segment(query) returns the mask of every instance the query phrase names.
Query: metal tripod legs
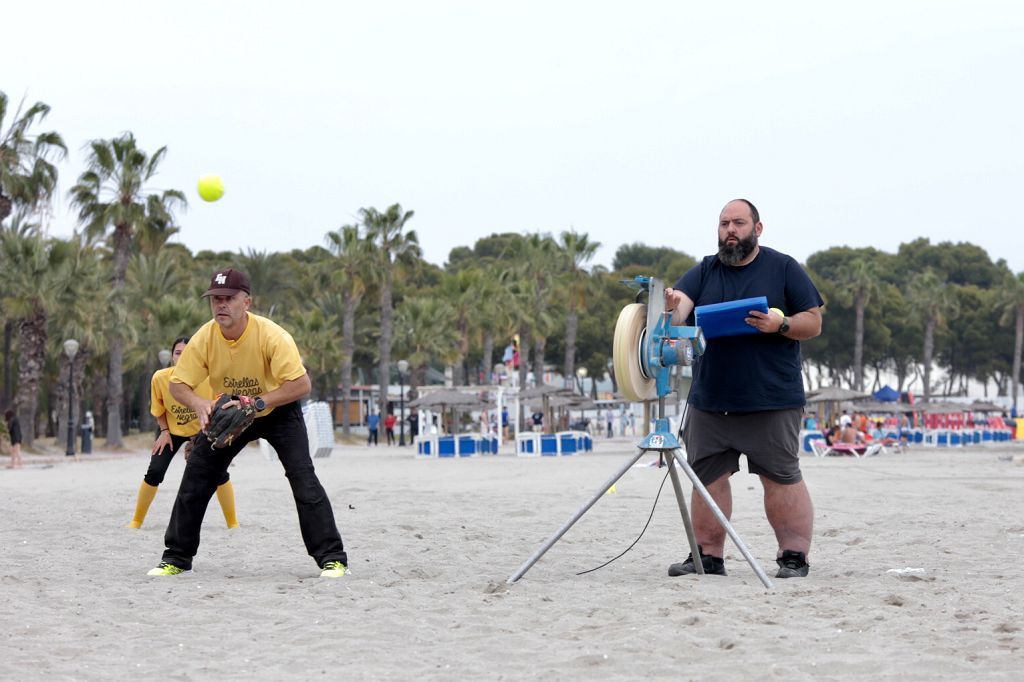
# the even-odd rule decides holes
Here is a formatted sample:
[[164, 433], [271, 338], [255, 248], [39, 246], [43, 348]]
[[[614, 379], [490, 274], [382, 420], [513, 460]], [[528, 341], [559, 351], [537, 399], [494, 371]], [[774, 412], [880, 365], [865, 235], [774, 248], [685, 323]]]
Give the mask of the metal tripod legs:
[[[686, 532], [692, 555], [699, 573], [703, 573], [703, 567], [679, 478], [672, 461], [676, 461], [690, 480], [694, 488], [713, 512], [716, 518], [739, 549], [765, 587], [771, 589], [773, 585], [763, 570], [753, 557], [737, 533], [679, 451], [680, 450], [665, 451], [669, 456], [670, 474]], [[591, 498], [586, 504], [575, 513], [506, 581], [510, 584], [516, 582], [604, 495], [606, 491], [620, 479], [648, 450], [639, 449], [637, 454], [618, 470]]]
[[611, 486], [615, 484], [647, 451], [638, 450], [637, 454], [624, 465], [596, 492], [594, 496], [564, 524], [511, 576], [507, 580], [508, 584], [516, 582], [599, 500]]
[[[732, 540], [765, 587], [771, 589], [773, 585], [761, 566], [754, 558], [745, 544], [685, 459], [678, 450], [674, 450], [671, 454], [690, 480], [694, 488], [711, 510], [720, 524]], [[695, 560], [695, 564], [702, 563], [699, 559], [699, 555], [695, 550], [693, 556]]]

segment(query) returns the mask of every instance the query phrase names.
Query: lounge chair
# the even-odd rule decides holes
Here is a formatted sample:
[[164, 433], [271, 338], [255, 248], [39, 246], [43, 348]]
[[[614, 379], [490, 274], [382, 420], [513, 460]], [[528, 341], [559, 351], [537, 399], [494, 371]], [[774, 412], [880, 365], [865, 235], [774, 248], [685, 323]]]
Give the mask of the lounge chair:
[[863, 444], [835, 443], [830, 446], [823, 440], [817, 440], [812, 442], [812, 447], [816, 456], [822, 457], [829, 456], [852, 456], [858, 459], [877, 455], [885, 451], [884, 447], [881, 443]]

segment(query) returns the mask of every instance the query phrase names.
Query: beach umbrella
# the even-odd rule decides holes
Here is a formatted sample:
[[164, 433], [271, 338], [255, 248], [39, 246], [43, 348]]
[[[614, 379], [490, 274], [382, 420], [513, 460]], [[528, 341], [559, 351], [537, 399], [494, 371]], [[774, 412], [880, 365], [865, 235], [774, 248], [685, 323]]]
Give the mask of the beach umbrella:
[[520, 398], [527, 400], [534, 398], [555, 395], [564, 395], [569, 396], [574, 395], [573, 389], [545, 384], [540, 384], [524, 390], [520, 392]]
[[540, 398], [542, 402], [542, 409], [549, 427], [553, 427], [553, 416], [551, 412], [551, 405], [550, 401], [553, 396], [570, 396], [574, 395], [573, 391], [568, 388], [544, 384], [539, 384], [535, 386], [521, 391], [519, 395], [520, 399], [529, 401], [531, 399]]
[[[547, 397], [547, 405], [551, 407], [556, 407], [560, 408], [567, 407], [573, 409], [596, 409], [596, 404], [588, 398], [583, 398], [579, 395], [574, 396], [552, 395]], [[532, 409], [544, 406], [544, 402], [543, 397], [538, 397], [528, 401], [528, 406]]]
[[[532, 410], [539, 409], [546, 412], [549, 409], [556, 409], [561, 413], [562, 410], [577, 410], [584, 412], [587, 410], [598, 410], [598, 406], [589, 398], [575, 394], [570, 395], [554, 394], [546, 396], [536, 397], [527, 403], [527, 407]], [[544, 398], [546, 397], [547, 401], [545, 405]]]
[[914, 406], [916, 411], [920, 410], [927, 414], [953, 414], [970, 410], [971, 408], [967, 405], [949, 402], [937, 401], [935, 402], [919, 403]]
[[845, 409], [858, 411], [866, 413], [880, 413], [891, 414], [903, 412], [913, 412], [913, 407], [904, 404], [868, 400], [862, 401], [842, 403], [841, 407]]
[[887, 385], [886, 385], [871, 395], [875, 400], [883, 402], [897, 402], [900, 398], [900, 393], [894, 389]]
[[837, 402], [871, 398], [870, 394], [863, 393], [840, 387], [825, 387], [809, 392], [806, 399], [807, 403], [832, 402]]
[[454, 425], [456, 410], [461, 409], [473, 408], [486, 409], [491, 403], [478, 397], [477, 395], [446, 388], [428, 392], [421, 389], [422, 395], [409, 403], [409, 407], [428, 408], [439, 408], [443, 412], [445, 408], [451, 408], [451, 418], [450, 423]]
[[422, 395], [409, 403], [409, 407], [429, 407], [440, 406], [444, 407], [457, 406], [471, 406], [479, 403], [480, 399], [475, 395], [466, 393], [452, 389], [441, 389], [434, 391], [426, 392], [421, 389]]
[[823, 414], [824, 420], [823, 424], [827, 425], [832, 423], [834, 413], [837, 411], [839, 402], [870, 398], [869, 394], [863, 393], [840, 387], [825, 387], [809, 392], [805, 402], [812, 404], [819, 403], [823, 404]]

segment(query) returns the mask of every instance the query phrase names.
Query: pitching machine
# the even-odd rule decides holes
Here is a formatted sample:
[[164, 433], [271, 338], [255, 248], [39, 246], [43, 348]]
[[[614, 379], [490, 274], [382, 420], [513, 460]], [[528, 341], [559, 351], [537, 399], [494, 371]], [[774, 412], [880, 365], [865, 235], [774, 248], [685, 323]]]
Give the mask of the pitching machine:
[[[657, 416], [654, 430], [638, 444], [636, 454], [608, 479], [586, 503], [506, 581], [511, 584], [519, 580], [646, 452], [658, 452], [666, 461], [690, 549], [698, 575], [703, 575], [704, 571], [677, 468], [683, 471], [765, 587], [772, 588], [772, 583], [681, 453], [679, 440], [669, 427], [669, 421], [665, 414], [665, 398], [673, 391], [672, 370], [691, 365], [705, 351], [705, 339], [700, 327], [671, 325], [672, 311], [665, 310], [664, 284], [654, 277], [638, 276], [634, 280], [623, 282], [637, 290], [636, 302], [623, 308], [616, 323], [613, 350], [613, 364], [620, 392], [630, 401], [657, 401]], [[686, 418], [686, 404], [684, 400], [683, 422]], [[639, 302], [646, 295], [647, 304]]]

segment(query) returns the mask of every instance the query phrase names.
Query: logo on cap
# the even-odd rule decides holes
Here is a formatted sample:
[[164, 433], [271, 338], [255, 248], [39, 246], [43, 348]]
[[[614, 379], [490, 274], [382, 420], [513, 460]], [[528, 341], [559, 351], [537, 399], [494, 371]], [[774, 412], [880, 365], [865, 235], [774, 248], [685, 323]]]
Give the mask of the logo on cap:
[[250, 280], [246, 274], [233, 268], [228, 268], [213, 275], [210, 281], [210, 287], [202, 296], [232, 296], [241, 291], [249, 294], [251, 289], [250, 284]]

